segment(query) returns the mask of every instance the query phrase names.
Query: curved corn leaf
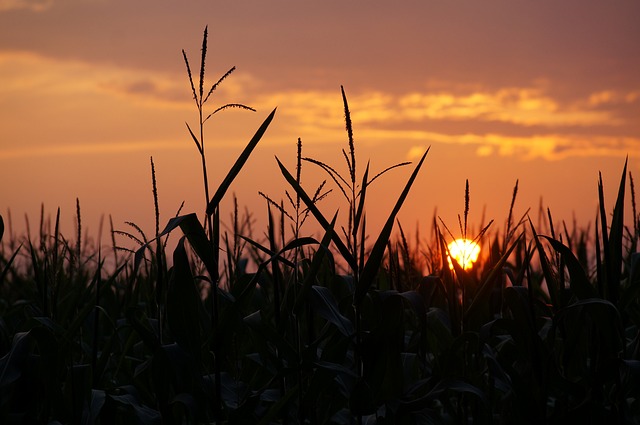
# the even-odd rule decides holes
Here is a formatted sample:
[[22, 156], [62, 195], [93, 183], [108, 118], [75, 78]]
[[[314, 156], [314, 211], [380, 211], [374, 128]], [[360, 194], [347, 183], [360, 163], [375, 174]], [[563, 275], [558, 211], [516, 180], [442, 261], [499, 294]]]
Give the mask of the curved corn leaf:
[[287, 181], [292, 187], [322, 227], [324, 231], [331, 234], [331, 238], [341, 254], [352, 270], [357, 270], [357, 265], [355, 260], [349, 250], [320, 211], [316, 206], [315, 203], [308, 195], [277, 157], [275, 157], [283, 175]]
[[[162, 231], [158, 234], [157, 238], [167, 235], [179, 227], [198, 256], [202, 261], [210, 275], [214, 276], [217, 269], [217, 262], [210, 242], [202, 225], [194, 212], [186, 215], [175, 217], [170, 220]], [[143, 245], [135, 252], [134, 265], [134, 275], [138, 268], [144, 256], [144, 252], [156, 239], [154, 238]]]
[[314, 311], [320, 316], [331, 323], [335, 325], [342, 334], [347, 337], [351, 337], [354, 333], [354, 327], [352, 322], [340, 312], [334, 296], [328, 288], [320, 286], [313, 285], [309, 293], [309, 301]]
[[579, 261], [568, 247], [560, 242], [550, 237], [542, 235], [538, 235], [548, 240], [554, 249], [561, 254], [569, 271], [570, 279], [570, 286], [573, 293], [579, 299], [593, 298], [597, 297], [597, 291], [590, 283], [586, 273]]
[[623, 170], [618, 191], [618, 193], [611, 223], [610, 233], [608, 238], [609, 246], [603, 248], [610, 252], [609, 263], [604, 265], [607, 267], [607, 274], [608, 292], [609, 298], [614, 304], [618, 301], [620, 289], [621, 271], [624, 260], [622, 254], [623, 250], [624, 216], [624, 209], [625, 187], [628, 159], [627, 157]]
[[556, 309], [563, 307], [560, 303], [561, 298], [559, 292], [559, 285], [547, 258], [546, 253], [539, 239], [536, 231], [530, 218], [529, 217], [529, 222], [532, 232], [534, 241], [539, 258], [540, 263], [547, 286], [552, 305]]
[[513, 250], [517, 245], [524, 234], [521, 234], [511, 245], [502, 256], [492, 269], [479, 289], [470, 305], [463, 315], [466, 322], [478, 312], [480, 308], [486, 307], [489, 303], [489, 299], [492, 291], [495, 285], [497, 275], [502, 272], [503, 267]]
[[368, 161], [362, 180], [361, 186], [361, 190], [359, 196], [359, 200], [353, 225], [352, 236], [356, 237], [364, 210], [364, 206], [366, 197], [366, 193], [368, 185], [369, 163]]
[[21, 244], [12, 255], [7, 262], [5, 266], [0, 273], [0, 285], [1, 287], [9, 271], [12, 264], [20, 250], [22, 246], [22, 244]]
[[303, 282], [301, 291], [299, 291], [293, 307], [294, 312], [299, 313], [304, 301], [308, 294], [310, 289], [313, 284], [325, 258], [325, 257], [329, 257], [332, 262], [332, 255], [329, 249], [329, 245], [331, 241], [331, 237], [337, 216], [336, 212], [330, 224], [330, 229], [325, 234], [320, 244], [318, 249], [314, 254], [310, 267], [306, 274]]
[[229, 187], [248, 159], [253, 150], [261, 139], [274, 117], [277, 108], [275, 108], [264, 121], [243, 151], [227, 174], [224, 180], [222, 181], [214, 195], [207, 206], [206, 213], [209, 215], [213, 214]]
[[383, 258], [390, 235], [397, 215], [408, 194], [411, 187], [430, 149], [429, 147], [421, 158], [406, 184], [373, 247], [358, 280], [354, 295], [353, 304], [356, 306], [360, 304], [369, 289], [373, 283]]

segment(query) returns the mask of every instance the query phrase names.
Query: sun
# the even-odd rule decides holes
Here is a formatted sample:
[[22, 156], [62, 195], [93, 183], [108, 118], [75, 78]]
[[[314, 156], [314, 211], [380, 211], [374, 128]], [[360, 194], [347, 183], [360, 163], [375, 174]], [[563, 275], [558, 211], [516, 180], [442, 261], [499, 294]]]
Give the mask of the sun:
[[[448, 245], [448, 249], [451, 256], [466, 270], [471, 269], [479, 257], [480, 247], [477, 242], [466, 239], [456, 239]], [[448, 257], [449, 267], [453, 270], [453, 265], [450, 257]]]

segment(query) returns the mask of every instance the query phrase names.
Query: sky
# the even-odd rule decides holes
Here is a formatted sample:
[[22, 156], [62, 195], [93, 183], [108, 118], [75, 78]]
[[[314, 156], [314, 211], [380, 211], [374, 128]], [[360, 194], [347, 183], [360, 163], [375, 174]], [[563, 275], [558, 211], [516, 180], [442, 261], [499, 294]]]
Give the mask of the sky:
[[[208, 26], [207, 85], [211, 85], [234, 65], [236, 69], [216, 90], [205, 112], [231, 102], [255, 107], [256, 112], [233, 109], [216, 114], [204, 127], [210, 184], [215, 188], [264, 119], [277, 106], [276, 117], [235, 183], [221, 210], [223, 218], [231, 215], [233, 193], [256, 221], [256, 237], [263, 232], [267, 206], [258, 191], [276, 200], [285, 199], [286, 185], [274, 157], [294, 171], [297, 139], [302, 139], [304, 155], [324, 162], [347, 174], [341, 149], [348, 149], [340, 87], [344, 86], [352, 116], [359, 177], [370, 159], [372, 174], [402, 161], [415, 161], [430, 146], [429, 154], [399, 217], [405, 228], [426, 233], [435, 213], [454, 230], [464, 209], [465, 180], [470, 182], [470, 221], [477, 228], [491, 218], [502, 224], [508, 213], [515, 182], [519, 182], [514, 214], [519, 217], [529, 211], [535, 222], [541, 207], [550, 209], [556, 222], [576, 220], [583, 227], [596, 218], [598, 171], [603, 175], [607, 208], [611, 210], [626, 156], [633, 176], [640, 175], [640, 2], [491, 0], [483, 1], [408, 0], [404, 1], [222, 1], [0, 0], [0, 214], [11, 219], [14, 232], [24, 232], [25, 215], [36, 229], [42, 205], [48, 218], [60, 207], [63, 231], [73, 234], [76, 200], [80, 201], [83, 229], [97, 238], [100, 219], [111, 217], [116, 228], [130, 230], [125, 222], [130, 220], [152, 235], [154, 215], [149, 157], [155, 162], [162, 222], [169, 220], [184, 200], [183, 213], [195, 212], [202, 216], [205, 205], [199, 155], [184, 122], [196, 128], [198, 119], [181, 52], [184, 48], [195, 74], [199, 68], [203, 29]], [[370, 231], [374, 234], [388, 216], [414, 165], [390, 171], [370, 187], [367, 212]], [[303, 186], [311, 193], [326, 176], [314, 164], [304, 163]], [[344, 200], [336, 189], [321, 205], [327, 215], [347, 211]]]

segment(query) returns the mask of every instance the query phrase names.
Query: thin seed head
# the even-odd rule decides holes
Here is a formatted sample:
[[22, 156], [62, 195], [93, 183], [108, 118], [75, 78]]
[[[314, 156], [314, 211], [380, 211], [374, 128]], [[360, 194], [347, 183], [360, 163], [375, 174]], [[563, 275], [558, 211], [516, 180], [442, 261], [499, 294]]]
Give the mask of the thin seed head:
[[77, 236], [76, 251], [78, 258], [79, 258], [81, 250], [81, 216], [79, 199], [77, 197], [76, 199], [76, 203], [77, 225]]
[[346, 181], [337, 171], [327, 164], [317, 160], [310, 158], [303, 158], [303, 160], [310, 162], [319, 166], [327, 172], [337, 185], [347, 200], [350, 200], [345, 190], [341, 184], [338, 179], [344, 183], [348, 187], [350, 187]]
[[551, 234], [554, 239], [556, 239], [556, 236], [553, 221], [551, 212], [549, 208], [547, 208], [547, 215], [549, 223], [550, 229]]
[[466, 182], [465, 195], [465, 200], [464, 221], [464, 237], [466, 240], [467, 228], [468, 219], [469, 207], [469, 182], [467, 178]]
[[202, 100], [203, 98], [203, 89], [205, 70], [205, 62], [206, 58], [207, 46], [208, 26], [205, 26], [203, 38], [202, 49], [200, 74], [199, 85], [199, 99]]
[[157, 238], [159, 232], [159, 228], [160, 224], [158, 196], [154, 161], [152, 156], [150, 159], [151, 164], [152, 180], [152, 187], [154, 203], [155, 221], [155, 234]]
[[245, 105], [241, 104], [231, 103], [233, 104], [226, 104], [218, 108], [208, 115], [203, 121], [203, 123], [205, 122], [215, 114], [223, 110], [231, 108], [237, 108], [247, 110], [254, 112], [256, 112], [256, 110], [255, 109]]
[[507, 221], [507, 228], [505, 232], [505, 238], [504, 243], [506, 248], [506, 246], [507, 238], [510, 233], [513, 216], [513, 210], [516, 198], [517, 196], [519, 179], [518, 181], [517, 179], [514, 188], [511, 202]]
[[369, 186], [377, 179], [383, 175], [387, 172], [393, 169], [397, 168], [411, 164], [411, 162], [403, 162], [388, 167], [374, 176], [372, 179], [367, 182], [367, 186]]
[[141, 236], [145, 244], [149, 241], [148, 240], [143, 230], [136, 224], [134, 222], [126, 221], [125, 224], [135, 229]]
[[235, 71], [236, 67], [234, 66], [230, 69], [221, 77], [219, 79], [215, 84], [213, 84], [203, 102], [203, 103], [207, 103], [206, 102], [212, 93], [216, 90], [218, 85], [232, 73]]
[[280, 211], [290, 219], [295, 222], [295, 220], [284, 208], [284, 207], [279, 204], [272, 199], [267, 195], [260, 191], [257, 193], [264, 198], [269, 206], [273, 206], [274, 207]]
[[355, 147], [353, 135], [353, 131], [351, 118], [347, 100], [344, 90], [343, 86], [341, 86], [341, 89], [344, 106], [345, 116], [345, 123], [348, 136], [351, 160], [349, 165], [349, 169], [352, 183], [355, 185], [356, 177], [356, 168]]
[[[119, 235], [124, 236], [133, 241], [137, 244], [141, 246], [145, 244], [142, 239], [139, 238], [131, 233], [123, 231], [118, 230], [114, 230], [113, 233]], [[117, 245], [116, 248], [120, 248]]]
[[441, 223], [451, 238], [455, 240], [456, 239], [448, 227], [439, 215], [438, 218], [438, 219]]
[[188, 75], [190, 84], [192, 90], [193, 98], [196, 103], [197, 106], [198, 104], [198, 99], [195, 88], [193, 80], [192, 74], [189, 63], [186, 53], [183, 48], [182, 52], [185, 63], [187, 70]]
[[[296, 177], [296, 182], [301, 186], [301, 179], [302, 157], [302, 143], [301, 138], [298, 138], [297, 145], [297, 154]], [[296, 202], [295, 207], [298, 212], [300, 208], [300, 197], [298, 193], [296, 196]]]

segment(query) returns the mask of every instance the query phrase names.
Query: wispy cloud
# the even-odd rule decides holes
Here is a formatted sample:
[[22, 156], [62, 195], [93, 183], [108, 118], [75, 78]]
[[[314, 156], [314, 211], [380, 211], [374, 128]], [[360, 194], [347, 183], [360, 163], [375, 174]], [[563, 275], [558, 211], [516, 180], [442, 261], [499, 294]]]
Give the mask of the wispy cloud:
[[609, 157], [640, 156], [640, 137], [632, 137], [597, 136], [589, 138], [579, 135], [561, 135], [557, 134], [539, 135], [534, 135], [523, 137], [511, 137], [495, 134], [476, 135], [470, 134], [461, 135], [424, 134], [413, 139], [423, 139], [425, 144], [411, 146], [406, 155], [408, 160], [415, 160], [426, 147], [428, 143], [466, 144], [472, 146], [478, 156], [483, 157], [494, 155], [505, 157], [512, 156], [527, 160], [540, 158], [552, 161], [560, 160], [571, 157]]
[[[349, 102], [352, 107], [354, 121], [363, 124], [375, 122], [382, 122], [391, 124], [423, 122], [427, 120], [501, 122], [525, 126], [542, 126], [552, 128], [566, 126], [594, 127], [598, 125], [615, 126], [622, 122], [611, 111], [597, 107], [614, 102], [613, 98], [630, 103], [640, 100], [640, 92], [619, 93], [605, 92], [593, 93], [586, 98], [570, 102], [563, 102], [537, 88], [523, 87], [521, 88], [505, 88], [493, 92], [485, 91], [476, 91], [465, 94], [457, 94], [451, 91], [427, 92], [414, 92], [396, 95], [379, 92], [373, 92], [349, 96]], [[296, 115], [299, 121], [307, 123], [311, 121], [321, 124], [327, 119], [332, 120], [340, 115], [340, 99], [334, 93], [324, 92], [289, 92], [270, 96], [263, 101], [287, 105], [291, 108], [290, 115]]]
[[[63, 60], [45, 57], [27, 52], [6, 52], [0, 52], [0, 77], [4, 83], [0, 86], [0, 94], [8, 96], [26, 92], [70, 96], [92, 93], [124, 98], [128, 101], [143, 104], [155, 108], [192, 108], [192, 101], [188, 89], [189, 85], [186, 74], [178, 79], [171, 75], [143, 70], [71, 60]], [[242, 76], [226, 80], [216, 94], [223, 102], [235, 95], [242, 95], [251, 83], [250, 77]]]
[[427, 119], [496, 121], [528, 126], [538, 125], [551, 127], [564, 126], [577, 126], [614, 125], [620, 122], [607, 111], [592, 110], [583, 102], [563, 104], [549, 95], [544, 93], [540, 89], [524, 87], [520, 88], [504, 88], [494, 92], [482, 91], [473, 92], [465, 95], [455, 95], [447, 92], [433, 93], [412, 93], [402, 96], [397, 103], [402, 117], [415, 121]]
[[[478, 156], [496, 155], [555, 160], [573, 156], [608, 156], [640, 153], [640, 136], [637, 126], [618, 112], [622, 109], [635, 110], [640, 108], [640, 90], [600, 90], [569, 100], [560, 98], [543, 85], [484, 90], [480, 87], [452, 85], [449, 91], [442, 84], [436, 89], [398, 93], [371, 91], [347, 94], [358, 141], [364, 143], [404, 143], [417, 147], [409, 152], [409, 157], [433, 143], [472, 145]], [[59, 60], [22, 52], [0, 52], [0, 99], [8, 105], [22, 103], [25, 112], [39, 95], [47, 95], [49, 104], [75, 104], [77, 110], [95, 108], [95, 102], [105, 102], [104, 108], [126, 108], [140, 119], [164, 119], [175, 110], [191, 111], [193, 106], [186, 74], [178, 78], [158, 72], [68, 60]], [[338, 90], [270, 91], [267, 84], [244, 73], [224, 81], [215, 103], [242, 102], [266, 111], [278, 105], [278, 130], [269, 134], [281, 144], [302, 137], [308, 143], [339, 142], [345, 138], [342, 100]], [[8, 141], [18, 136], [5, 133], [0, 141], [0, 158], [49, 154], [86, 154], [152, 148], [164, 148], [162, 144], [123, 143], [116, 132], [90, 146], [80, 146], [74, 141], [63, 146], [27, 149], [15, 149], [8, 146]], [[510, 134], [474, 129], [473, 123], [501, 123], [511, 125]], [[166, 122], [157, 122], [156, 134], [131, 136], [137, 140], [167, 138]], [[431, 125], [448, 122], [460, 123], [457, 130], [428, 130]], [[73, 116], [74, 125], [81, 125], [82, 117]]]
[[0, 12], [19, 9], [23, 9], [30, 10], [36, 12], [41, 12], [46, 10], [52, 7], [54, 2], [53, 0], [0, 0]]
[[[459, 94], [456, 90], [421, 93], [394, 94], [378, 92], [347, 95], [358, 140], [376, 143], [406, 142], [414, 143], [408, 154], [409, 159], [423, 151], [428, 144], [436, 143], [473, 145], [478, 156], [498, 155], [519, 157], [523, 159], [542, 158], [553, 160], [574, 156], [608, 156], [640, 153], [640, 136], [637, 131], [622, 136], [616, 129], [631, 125], [617, 114], [617, 108], [622, 105], [640, 107], [640, 91], [619, 92], [615, 91], [599, 91], [571, 101], [560, 100], [539, 88], [524, 87], [520, 88], [506, 88], [491, 92], [476, 89], [466, 94]], [[280, 113], [303, 138], [305, 132], [326, 137], [321, 142], [342, 140], [344, 136], [341, 97], [336, 93], [314, 91], [271, 94], [261, 97], [260, 104], [278, 104]], [[501, 134], [497, 132], [474, 132], [467, 129], [474, 122], [499, 122], [511, 124], [511, 134]], [[450, 133], [415, 129], [447, 121], [460, 122], [461, 132]]]

